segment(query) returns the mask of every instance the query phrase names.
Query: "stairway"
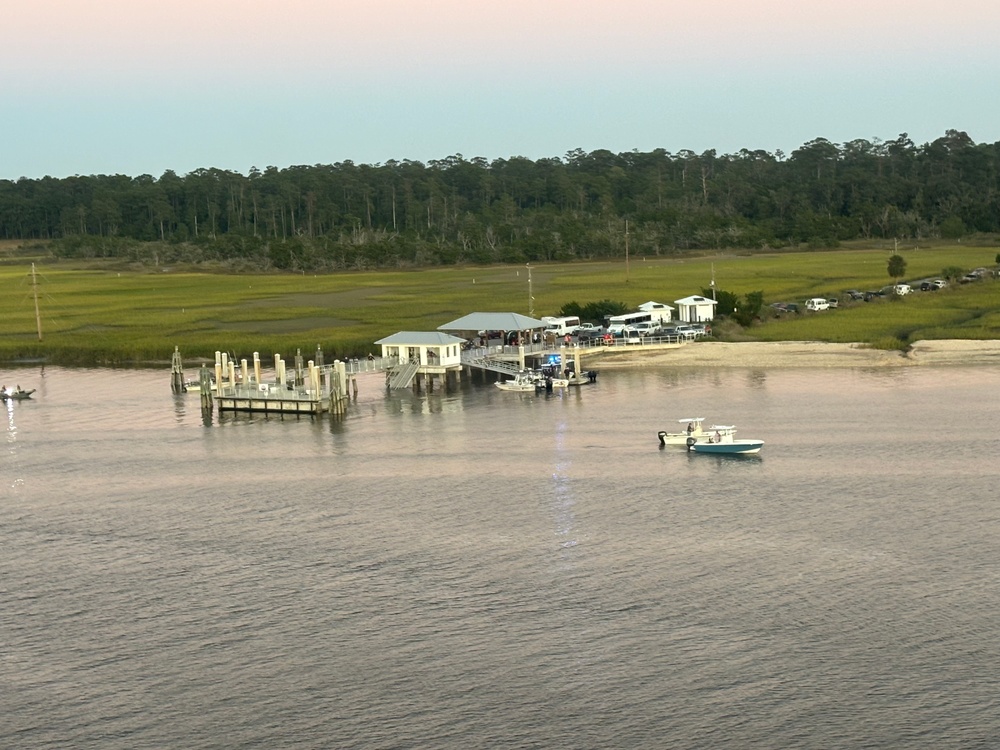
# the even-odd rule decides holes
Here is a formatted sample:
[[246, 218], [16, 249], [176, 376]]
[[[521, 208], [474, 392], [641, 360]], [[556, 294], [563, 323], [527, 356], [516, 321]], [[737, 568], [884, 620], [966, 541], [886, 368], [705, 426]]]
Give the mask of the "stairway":
[[406, 362], [395, 366], [387, 371], [387, 387], [391, 390], [397, 390], [410, 387], [417, 373], [420, 363]]

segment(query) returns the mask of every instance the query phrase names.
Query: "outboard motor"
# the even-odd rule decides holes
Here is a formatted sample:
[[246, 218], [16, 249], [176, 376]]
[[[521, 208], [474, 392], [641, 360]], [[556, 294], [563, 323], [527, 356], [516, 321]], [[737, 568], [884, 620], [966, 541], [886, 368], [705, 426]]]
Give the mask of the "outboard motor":
[[659, 431], [658, 434], [659, 441], [661, 446], [665, 446], [666, 442], [665, 438], [667, 433], [664, 431]]

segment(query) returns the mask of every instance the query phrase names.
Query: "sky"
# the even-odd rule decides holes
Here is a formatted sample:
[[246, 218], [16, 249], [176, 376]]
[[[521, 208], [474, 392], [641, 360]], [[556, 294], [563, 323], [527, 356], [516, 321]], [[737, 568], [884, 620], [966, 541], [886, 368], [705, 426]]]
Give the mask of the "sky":
[[564, 157], [570, 150], [735, 152], [744, 149], [789, 153], [817, 137], [840, 143], [858, 139], [894, 139], [904, 132], [919, 146], [956, 128], [980, 143], [1000, 141], [1000, 4], [994, 0], [621, 0], [183, 0], [0, 0], [0, 180], [97, 174], [160, 175], [214, 167], [245, 173], [256, 167], [442, 159], [454, 155], [492, 159]]

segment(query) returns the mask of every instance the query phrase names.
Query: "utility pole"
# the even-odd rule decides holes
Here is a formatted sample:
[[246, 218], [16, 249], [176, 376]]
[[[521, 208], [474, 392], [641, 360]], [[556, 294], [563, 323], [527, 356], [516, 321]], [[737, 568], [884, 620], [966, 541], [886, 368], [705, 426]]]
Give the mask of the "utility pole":
[[625, 254], [626, 276], [626, 283], [629, 283], [629, 242], [628, 221], [626, 218], [625, 225]]
[[31, 267], [32, 279], [32, 286], [36, 320], [37, 334], [39, 342], [43, 340], [39, 307], [37, 279], [35, 265], [33, 262]]
[[528, 283], [529, 309], [529, 317], [534, 317], [534, 306], [533, 308], [534, 299], [532, 291], [532, 283], [531, 268], [530, 263], [527, 263]]

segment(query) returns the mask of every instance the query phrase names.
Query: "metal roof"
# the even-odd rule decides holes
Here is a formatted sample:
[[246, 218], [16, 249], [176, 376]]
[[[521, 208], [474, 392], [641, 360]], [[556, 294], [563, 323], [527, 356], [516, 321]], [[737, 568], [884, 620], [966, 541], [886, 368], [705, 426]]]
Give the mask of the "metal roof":
[[693, 305], [710, 304], [714, 305], [718, 304], [717, 301], [696, 295], [694, 295], [681, 299], [675, 300], [674, 302], [679, 305]]
[[378, 345], [437, 346], [457, 344], [463, 343], [465, 339], [441, 332], [422, 332], [402, 331], [373, 342]]
[[543, 329], [547, 326], [545, 322], [537, 319], [511, 312], [474, 312], [438, 327], [438, 330], [451, 331], [487, 331], [491, 330], [508, 331], [515, 331], [536, 329]]

